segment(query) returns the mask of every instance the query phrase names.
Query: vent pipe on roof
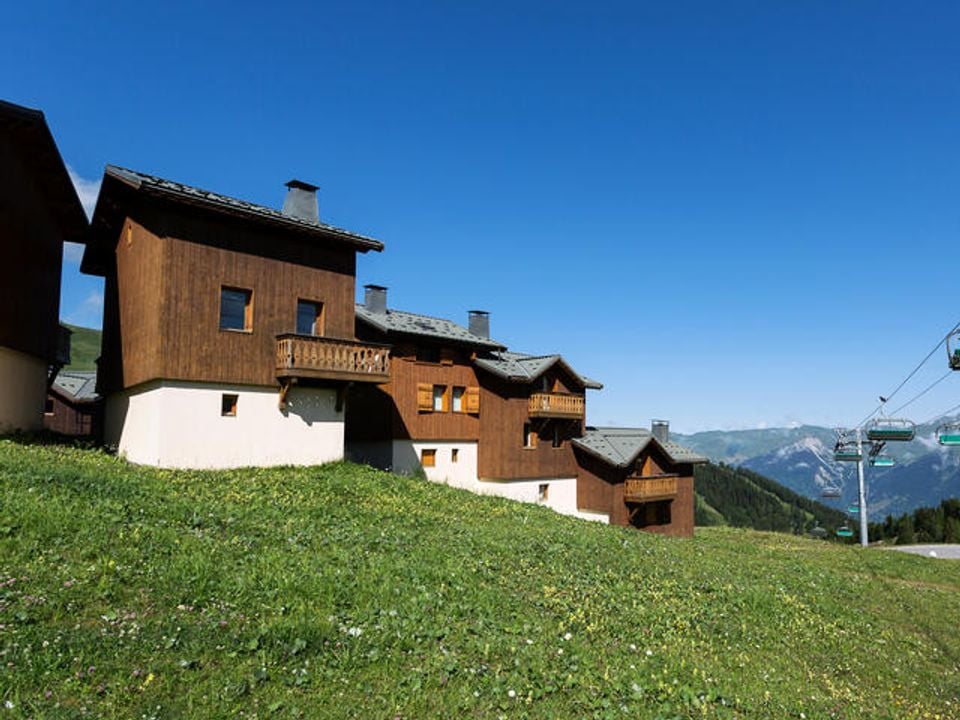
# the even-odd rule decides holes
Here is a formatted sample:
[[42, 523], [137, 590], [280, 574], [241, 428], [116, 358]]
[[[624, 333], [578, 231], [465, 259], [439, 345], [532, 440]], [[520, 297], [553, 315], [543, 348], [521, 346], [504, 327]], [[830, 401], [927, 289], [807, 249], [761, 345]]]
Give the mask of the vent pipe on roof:
[[387, 306], [387, 287], [369, 284], [364, 286], [365, 292], [364, 305], [367, 310], [373, 313], [382, 314], [386, 312]]
[[490, 338], [490, 329], [489, 312], [480, 310], [472, 310], [468, 312], [468, 329], [473, 334], [486, 339]]
[[282, 214], [315, 224], [319, 223], [318, 201], [316, 192], [318, 187], [294, 178], [285, 184], [288, 189], [282, 209]]
[[651, 425], [651, 432], [655, 439], [662, 443], [669, 442], [669, 421], [663, 420], [652, 420]]

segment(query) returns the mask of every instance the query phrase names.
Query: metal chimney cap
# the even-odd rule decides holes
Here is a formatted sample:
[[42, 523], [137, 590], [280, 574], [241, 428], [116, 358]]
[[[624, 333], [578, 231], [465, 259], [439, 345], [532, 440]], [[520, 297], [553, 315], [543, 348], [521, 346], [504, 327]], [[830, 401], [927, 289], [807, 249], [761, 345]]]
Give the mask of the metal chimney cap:
[[297, 189], [304, 190], [308, 192], [316, 192], [320, 187], [297, 179], [292, 179], [285, 184], [285, 186], [291, 189]]

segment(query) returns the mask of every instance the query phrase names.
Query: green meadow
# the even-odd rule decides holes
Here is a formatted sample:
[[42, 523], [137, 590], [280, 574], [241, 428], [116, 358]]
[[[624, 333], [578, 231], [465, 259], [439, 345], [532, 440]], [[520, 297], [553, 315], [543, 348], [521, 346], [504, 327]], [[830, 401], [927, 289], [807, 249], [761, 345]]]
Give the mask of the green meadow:
[[207, 718], [951, 718], [960, 718], [960, 564], [788, 536], [726, 528], [701, 528], [693, 540], [670, 539], [563, 517], [543, 508], [490, 498], [348, 464], [211, 472], [170, 471], [136, 467], [96, 449], [15, 439], [0, 442], [0, 717]]

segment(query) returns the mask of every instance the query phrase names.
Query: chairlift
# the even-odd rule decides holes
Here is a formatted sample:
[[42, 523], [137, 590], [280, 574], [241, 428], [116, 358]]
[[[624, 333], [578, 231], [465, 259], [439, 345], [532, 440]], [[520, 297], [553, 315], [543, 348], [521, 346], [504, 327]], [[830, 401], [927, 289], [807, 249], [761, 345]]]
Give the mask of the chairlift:
[[960, 445], [960, 423], [947, 423], [940, 426], [937, 431], [938, 443], [943, 446], [955, 446]]
[[853, 537], [854, 533], [853, 529], [846, 525], [844, 525], [836, 530], [836, 536], [844, 538], [849, 538]]
[[809, 533], [812, 537], [816, 538], [821, 539], [826, 537], [828, 533], [826, 529], [818, 525], [811, 529]]
[[859, 462], [863, 459], [862, 452], [855, 444], [848, 444], [838, 443], [834, 451], [834, 460], [838, 462]]
[[842, 492], [840, 487], [834, 486], [825, 486], [822, 490], [821, 497], [829, 499], [836, 499], [842, 497]]
[[894, 467], [896, 463], [895, 459], [887, 455], [878, 455], [870, 458], [870, 465], [874, 467], [885, 468]]
[[960, 328], [947, 335], [945, 342], [948, 358], [948, 364], [951, 369], [960, 371], [960, 346], [957, 345], [960, 343]]
[[916, 431], [915, 424], [911, 421], [906, 419], [886, 418], [877, 418], [871, 422], [867, 429], [867, 438], [871, 441], [910, 441], [914, 439]]
[[852, 515], [859, 515], [860, 510], [859, 505], [853, 504], [847, 507], [847, 512]]

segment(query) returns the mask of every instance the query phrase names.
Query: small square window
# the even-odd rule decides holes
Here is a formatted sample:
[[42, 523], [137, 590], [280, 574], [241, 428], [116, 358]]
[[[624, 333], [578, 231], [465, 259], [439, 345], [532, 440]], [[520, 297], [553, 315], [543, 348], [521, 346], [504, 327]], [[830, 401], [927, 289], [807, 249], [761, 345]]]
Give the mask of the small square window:
[[433, 410], [443, 412], [447, 411], [447, 388], [443, 385], [433, 385]]
[[454, 447], [451, 451], [451, 462], [454, 463], [458, 463], [459, 449], [455, 448]]
[[529, 449], [536, 448], [537, 442], [537, 433], [532, 428], [531, 423], [525, 423], [523, 427], [523, 447]]
[[464, 401], [465, 387], [454, 387], [452, 391], [452, 411], [458, 413], [465, 412]]
[[436, 463], [436, 449], [423, 449], [421, 452], [421, 465], [424, 467], [435, 467]]
[[221, 330], [252, 331], [252, 291], [244, 289], [227, 287], [221, 287], [220, 300], [220, 315], [219, 326]]
[[538, 502], [545, 502], [548, 500], [549, 484], [545, 483], [539, 485], [538, 490]]
[[298, 300], [297, 306], [296, 329], [296, 333], [302, 335], [320, 336], [323, 335], [323, 303], [302, 300]]
[[227, 417], [235, 417], [237, 413], [238, 394], [223, 394], [221, 401], [221, 415]]

